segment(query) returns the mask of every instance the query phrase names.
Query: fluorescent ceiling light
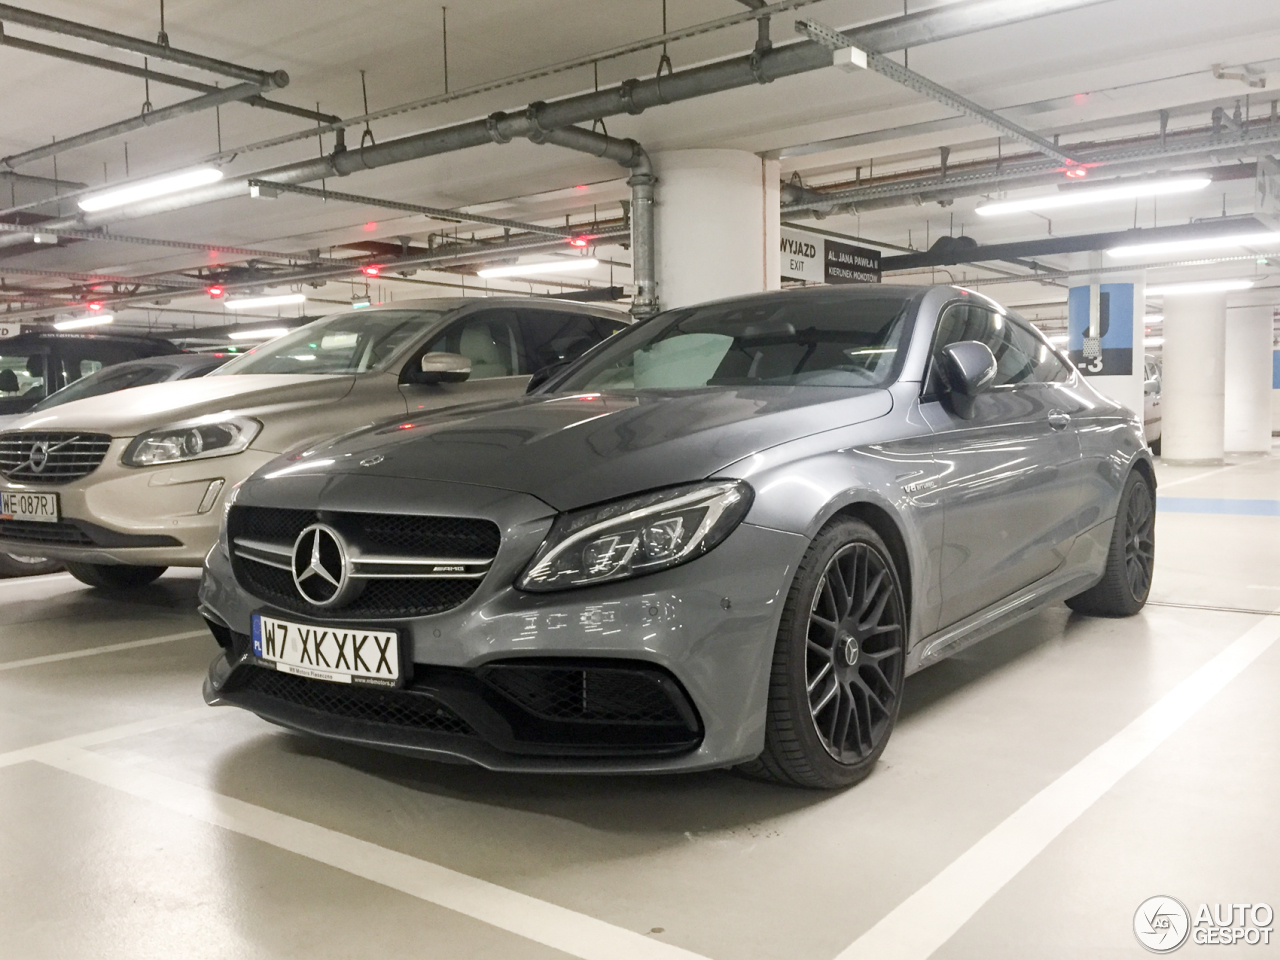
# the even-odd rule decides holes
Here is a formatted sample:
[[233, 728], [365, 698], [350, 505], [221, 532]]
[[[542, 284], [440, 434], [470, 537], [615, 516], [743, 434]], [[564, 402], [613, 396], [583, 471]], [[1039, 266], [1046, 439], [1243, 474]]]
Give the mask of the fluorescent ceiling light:
[[272, 339], [286, 334], [290, 331], [286, 328], [262, 328], [254, 330], [249, 330], [235, 331], [228, 334], [228, 338], [238, 340], [259, 339], [263, 340]]
[[1199, 177], [1131, 183], [1122, 185], [1065, 190], [1052, 194], [1018, 200], [997, 202], [979, 205], [975, 212], [982, 216], [994, 216], [1025, 212], [1050, 210], [1105, 203], [1143, 197], [1192, 192], [1203, 189], [1211, 183], [1210, 178]]
[[478, 276], [488, 278], [581, 271], [593, 269], [598, 265], [598, 260], [591, 258], [574, 258], [526, 264], [520, 264], [482, 269], [477, 272]]
[[1147, 287], [1145, 293], [1148, 298], [1189, 294], [1235, 291], [1249, 289], [1255, 284], [1253, 280], [1216, 280], [1214, 281], [1203, 281], [1151, 286]]
[[1164, 337], [1148, 337], [1144, 339], [1144, 346], [1162, 346], [1164, 342]]
[[1048, 336], [1047, 338], [1050, 343], [1056, 345], [1066, 345], [1069, 341], [1069, 336], [1064, 334], [1065, 335], [1058, 335]]
[[1143, 317], [1143, 321], [1148, 324], [1159, 324], [1163, 322], [1164, 318], [1163, 314], [1148, 314]]
[[94, 314], [89, 316], [59, 321], [53, 324], [55, 330], [64, 331], [109, 324], [113, 322], [113, 316], [109, 314]]
[[238, 310], [303, 303], [306, 299], [305, 294], [298, 293], [279, 295], [225, 300], [224, 305], [228, 310]]
[[1121, 246], [1109, 249], [1107, 255], [1118, 258], [1140, 257], [1234, 248], [1272, 246], [1280, 244], [1280, 231], [1265, 231], [1252, 233]]
[[209, 167], [203, 167], [157, 178], [87, 196], [78, 202], [79, 207], [86, 212], [94, 212], [214, 183], [224, 178], [221, 170]]

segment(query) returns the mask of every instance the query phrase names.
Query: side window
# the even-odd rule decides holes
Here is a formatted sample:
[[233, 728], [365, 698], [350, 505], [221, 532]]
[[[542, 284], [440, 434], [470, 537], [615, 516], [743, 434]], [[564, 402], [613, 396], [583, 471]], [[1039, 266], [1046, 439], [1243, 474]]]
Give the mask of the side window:
[[1069, 370], [1039, 338], [1016, 322], [984, 306], [968, 303], [961, 303], [948, 306], [940, 319], [934, 345], [935, 356], [927, 392], [935, 396], [941, 387], [936, 358], [941, 349], [952, 343], [969, 340], [981, 341], [990, 348], [997, 362], [997, 373], [992, 385], [999, 386], [1035, 382], [1063, 381], [1069, 377]]
[[515, 310], [498, 309], [477, 312], [454, 324], [429, 347], [430, 352], [443, 352], [456, 353], [468, 358], [472, 364], [471, 380], [514, 376], [520, 372], [520, 345], [518, 324]]
[[520, 372], [531, 374], [552, 365], [575, 359], [614, 331], [613, 325], [588, 315], [544, 310], [525, 309], [521, 311], [527, 368]]

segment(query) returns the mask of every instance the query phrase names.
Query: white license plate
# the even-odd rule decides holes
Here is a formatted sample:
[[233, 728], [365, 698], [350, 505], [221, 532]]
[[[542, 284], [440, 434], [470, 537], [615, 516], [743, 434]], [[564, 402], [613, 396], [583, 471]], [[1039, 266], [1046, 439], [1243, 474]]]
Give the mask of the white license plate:
[[5, 492], [0, 494], [0, 520], [19, 520], [57, 523], [60, 518], [58, 493], [39, 493]]
[[335, 682], [392, 686], [398, 684], [401, 674], [399, 635], [395, 631], [345, 627], [328, 627], [297, 623], [254, 613], [252, 617], [252, 651], [257, 660], [274, 665], [279, 671], [313, 679]]

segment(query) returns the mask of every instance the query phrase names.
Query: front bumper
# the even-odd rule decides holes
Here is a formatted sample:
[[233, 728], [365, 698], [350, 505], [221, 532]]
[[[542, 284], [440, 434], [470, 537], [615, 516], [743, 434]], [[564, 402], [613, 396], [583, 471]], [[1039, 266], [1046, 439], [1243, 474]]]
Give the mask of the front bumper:
[[[273, 609], [240, 587], [222, 550], [210, 553], [200, 591], [202, 610], [225, 649], [212, 665], [203, 692], [208, 703], [238, 705], [282, 726], [341, 740], [439, 760], [471, 762], [494, 770], [616, 773], [691, 770], [722, 767], [754, 757], [763, 749], [765, 709], [774, 643], [783, 600], [807, 542], [802, 536], [744, 524], [710, 554], [681, 567], [629, 581], [552, 594], [523, 594], [509, 585], [550, 524], [547, 517], [529, 525], [509, 551], [507, 537], [487, 580], [468, 602], [442, 614], [376, 624], [400, 628], [412, 655], [414, 675], [408, 690], [356, 692], [362, 703], [350, 703], [345, 685], [291, 678], [276, 688], [267, 679], [289, 676], [257, 664], [247, 648], [251, 614], [259, 610], [295, 620], [298, 615]], [[512, 665], [584, 672], [593, 669], [613, 669], [665, 690], [667, 714], [685, 712], [683, 738], [676, 719], [630, 738], [615, 725], [540, 727], [493, 695], [492, 670]]]
[[58, 494], [62, 521], [58, 523], [0, 521], [0, 551], [38, 554], [55, 560], [87, 563], [168, 566], [199, 566], [217, 539], [223, 500], [231, 488], [277, 454], [251, 450], [232, 456], [152, 468], [127, 468], [119, 461], [130, 440], [115, 439], [99, 468], [83, 477], [65, 484], [16, 483], [0, 479], [0, 490]]

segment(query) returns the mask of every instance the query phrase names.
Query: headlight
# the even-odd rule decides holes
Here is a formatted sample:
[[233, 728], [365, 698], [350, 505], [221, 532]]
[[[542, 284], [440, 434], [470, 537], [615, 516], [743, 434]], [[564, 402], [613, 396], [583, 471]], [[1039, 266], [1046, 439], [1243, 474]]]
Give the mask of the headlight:
[[231, 557], [228, 529], [228, 522], [230, 510], [237, 498], [241, 487], [245, 481], [241, 480], [234, 485], [225, 499], [219, 530], [218, 547], [229, 561]]
[[746, 515], [754, 496], [750, 485], [740, 481], [724, 481], [667, 489], [559, 516], [536, 555], [515, 585], [520, 589], [539, 593], [630, 578], [679, 565], [701, 556], [722, 542]]
[[246, 449], [261, 430], [261, 424], [254, 419], [243, 417], [227, 417], [219, 415], [186, 421], [139, 435], [130, 444], [123, 455], [123, 463], [128, 466], [141, 467], [196, 460], [237, 454]]

